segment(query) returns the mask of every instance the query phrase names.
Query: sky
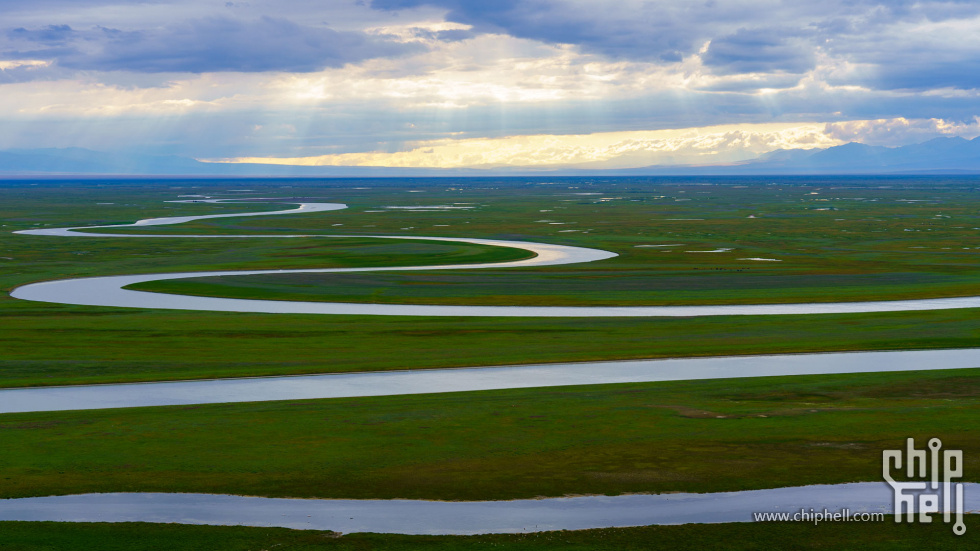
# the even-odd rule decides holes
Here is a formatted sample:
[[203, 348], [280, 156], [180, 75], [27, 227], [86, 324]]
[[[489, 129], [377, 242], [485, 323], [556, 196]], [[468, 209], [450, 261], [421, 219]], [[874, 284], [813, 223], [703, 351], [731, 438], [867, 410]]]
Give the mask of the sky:
[[828, 147], [854, 141], [872, 145], [899, 146], [943, 136], [980, 136], [980, 2], [973, 0], [929, 1], [799, 0], [618, 0], [405, 0], [265, 1], [151, 0], [136, 2], [97, 0], [0, 0], [0, 150], [79, 147], [109, 152], [179, 155], [208, 161], [309, 165], [451, 168], [623, 168], [661, 164], [722, 164], [749, 159], [776, 149]]

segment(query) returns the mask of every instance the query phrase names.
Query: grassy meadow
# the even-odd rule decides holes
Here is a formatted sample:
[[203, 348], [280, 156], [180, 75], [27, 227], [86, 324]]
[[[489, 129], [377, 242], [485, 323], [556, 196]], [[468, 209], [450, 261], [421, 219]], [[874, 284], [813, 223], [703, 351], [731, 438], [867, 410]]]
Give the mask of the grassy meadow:
[[[980, 295], [980, 179], [936, 178], [493, 179], [1, 182], [0, 201], [0, 387], [710, 355], [980, 347], [980, 319], [970, 310], [833, 315], [626, 319], [444, 318], [264, 315], [70, 306], [19, 301], [5, 295], [21, 284], [68, 277], [198, 270], [381, 266], [490, 262], [523, 258], [522, 251], [472, 245], [369, 239], [372, 234], [514, 239], [601, 248], [620, 255], [599, 263], [528, 269], [206, 278], [145, 284], [163, 292], [274, 299], [397, 303], [595, 305], [742, 303], [888, 299]], [[880, 450], [900, 447], [906, 437], [943, 439], [945, 446], [965, 451], [967, 479], [978, 482], [980, 369], [969, 370], [738, 379], [534, 389], [432, 395], [0, 415], [0, 497], [119, 491], [208, 492], [299, 497], [493, 499], [597, 493], [742, 490], [816, 483], [880, 480]], [[953, 538], [944, 524], [906, 526], [887, 523], [808, 526], [791, 524], [694, 525], [547, 533], [527, 536], [421, 537], [177, 525], [0, 523], [3, 549], [124, 548], [130, 549], [266, 548], [409, 549], [413, 548], [596, 549], [928, 549], [975, 545], [975, 537]], [[281, 205], [166, 203], [183, 195], [274, 197], [349, 204], [348, 210], [302, 215], [204, 220], [180, 226], [123, 229], [127, 233], [242, 235], [345, 235], [340, 237], [230, 239], [43, 237], [11, 234], [18, 229], [127, 223], [151, 217], [281, 209]], [[452, 206], [456, 209], [395, 209], [391, 206]]]
[[966, 479], [980, 481], [980, 441], [976, 420], [980, 414], [980, 369], [966, 370], [757, 378], [544, 388], [405, 396], [10, 414], [0, 416], [4, 450], [0, 497], [119, 491], [218, 493], [283, 497], [473, 500], [592, 494], [731, 491], [812, 484], [881, 480], [881, 450], [901, 448], [907, 438], [941, 438], [946, 448], [964, 450]]
[[[377, 266], [481, 262], [521, 258], [525, 252], [463, 244], [379, 241], [357, 236], [369, 234], [455, 236], [528, 240], [601, 248], [621, 255], [598, 263], [528, 269], [259, 276], [146, 283], [161, 291], [264, 298], [383, 302], [557, 304], [669, 304], [846, 300], [969, 295], [979, 291], [977, 182], [970, 179], [791, 179], [778, 184], [766, 179], [712, 179], [711, 184], [689, 179], [621, 179], [609, 180], [435, 179], [430, 180], [9, 182], [0, 187], [0, 291], [35, 281], [94, 275], [204, 270]], [[980, 345], [980, 324], [969, 310], [855, 315], [665, 319], [588, 319], [398, 318], [355, 316], [281, 316], [82, 307], [26, 302], [0, 297], [0, 386], [18, 386], [611, 359], [844, 350], [967, 347]], [[41, 237], [10, 234], [15, 229], [125, 223], [149, 217], [282, 209], [282, 205], [167, 203], [199, 197], [278, 197], [349, 204], [347, 210], [299, 215], [204, 220], [179, 226], [119, 229], [128, 233], [350, 235], [346, 238], [234, 239]], [[453, 206], [459, 209], [395, 209], [391, 206]]]

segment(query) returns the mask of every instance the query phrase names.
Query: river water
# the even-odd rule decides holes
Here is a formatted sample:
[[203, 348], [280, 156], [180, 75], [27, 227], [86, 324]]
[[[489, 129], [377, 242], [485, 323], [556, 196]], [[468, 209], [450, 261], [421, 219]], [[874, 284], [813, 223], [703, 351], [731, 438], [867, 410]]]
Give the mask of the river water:
[[747, 377], [949, 369], [980, 367], [980, 349], [862, 352], [719, 357], [545, 364], [491, 367], [395, 371], [167, 382], [8, 389], [0, 390], [0, 413], [115, 408], [213, 403], [398, 395], [559, 386]]
[[[886, 484], [877, 482], [810, 486], [723, 493], [599, 496], [480, 502], [449, 502], [410, 500], [346, 500], [290, 499], [201, 494], [130, 493], [92, 494], [0, 500], [0, 520], [99, 522], [170, 522], [196, 524], [262, 526], [354, 532], [374, 532], [412, 534], [455, 534], [510, 533], [666, 524], [738, 522], [751, 522], [753, 512], [848, 511], [852, 512], [893, 512], [891, 490]], [[980, 510], [980, 484], [966, 484], [964, 488], [966, 511]]]

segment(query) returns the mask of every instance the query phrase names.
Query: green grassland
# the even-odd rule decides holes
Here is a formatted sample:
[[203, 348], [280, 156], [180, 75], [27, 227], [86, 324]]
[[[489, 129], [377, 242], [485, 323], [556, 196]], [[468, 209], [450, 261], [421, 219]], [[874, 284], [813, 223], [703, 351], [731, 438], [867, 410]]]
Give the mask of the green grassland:
[[351, 316], [305, 316], [137, 310], [46, 305], [9, 300], [1, 302], [5, 327], [0, 332], [0, 385], [8, 387], [315, 373], [671, 357], [835, 351], [965, 348], [980, 346], [980, 319], [969, 309], [945, 311], [811, 316], [723, 316], [700, 318], [576, 318], [564, 320], [512, 318], [434, 318]]
[[881, 480], [881, 450], [901, 448], [909, 436], [923, 444], [931, 437], [941, 438], [945, 447], [964, 450], [966, 480], [980, 481], [980, 440], [976, 421], [980, 412], [980, 369], [966, 370], [758, 378], [566, 387], [386, 397], [13, 414], [0, 415], [0, 434], [5, 450], [0, 462], [0, 498], [95, 492], [194, 492], [285, 497], [354, 498], [403, 498], [457, 500], [506, 499], [586, 494], [734, 491], [799, 485]]
[[[977, 253], [980, 198], [968, 182], [954, 181], [946, 188], [921, 186], [922, 182], [899, 180], [904, 185], [883, 189], [858, 180], [844, 180], [832, 185], [640, 185], [627, 182], [554, 186], [514, 186], [497, 189], [429, 189], [407, 201], [398, 197], [350, 197], [351, 210], [322, 215], [338, 221], [345, 232], [491, 237], [541, 241], [601, 248], [621, 255], [599, 263], [528, 269], [420, 273], [348, 274], [297, 274], [276, 276], [207, 278], [141, 284], [137, 288], [179, 293], [254, 298], [359, 302], [582, 305], [677, 304], [859, 300], [972, 295], [980, 292], [980, 266]], [[262, 232], [284, 231], [282, 219], [242, 219], [236, 222], [204, 222], [180, 231]], [[383, 209], [391, 204], [456, 204], [461, 197], [473, 211], [411, 212]], [[314, 231], [310, 217], [300, 221], [296, 229]]]
[[726, 278], [698, 274], [666, 274], [656, 269], [622, 271], [597, 269], [589, 271], [549, 269], [523, 275], [523, 269], [438, 272], [331, 274], [282, 274], [210, 277], [141, 283], [128, 287], [137, 290], [188, 295], [270, 300], [420, 304], [525, 305], [534, 306], [609, 306], [829, 302], [972, 296], [980, 291], [973, 276], [952, 274], [945, 276], [930, 273], [900, 272], [881, 274], [810, 274], [795, 276], [765, 274], [766, 270], [754, 270], [743, 262], [743, 267], [728, 270], [738, 274]]
[[[216, 294], [349, 301], [584, 304], [626, 304], [861, 299], [974, 294], [978, 289], [977, 222], [980, 200], [974, 179], [836, 179], [795, 179], [778, 185], [763, 181], [715, 179], [713, 186], [682, 179], [612, 180], [564, 179], [557, 183], [488, 180], [348, 181], [211, 181], [19, 183], [1, 185], [0, 290], [32, 282], [78, 276], [198, 270], [378, 266], [500, 261], [522, 257], [523, 251], [462, 244], [381, 241], [364, 237], [265, 239], [141, 239], [25, 236], [6, 233], [16, 229], [125, 223], [148, 217], [282, 209], [282, 205], [165, 203], [185, 195], [286, 197], [298, 200], [349, 203], [348, 210], [298, 215], [204, 220], [182, 226], [129, 228], [124, 232], [209, 234], [434, 235], [531, 240], [610, 249], [621, 256], [599, 263], [529, 269], [253, 278], [230, 278], [203, 289]], [[678, 356], [875, 349], [968, 347], [980, 345], [980, 324], [970, 310], [853, 315], [668, 319], [572, 319], [398, 318], [355, 316], [282, 316], [80, 307], [26, 302], [0, 295], [0, 386], [57, 384]], [[411, 213], [385, 206], [468, 205], [474, 209]], [[194, 293], [202, 282], [154, 282]], [[751, 257], [780, 258], [782, 262], [737, 261]], [[685, 243], [683, 249], [640, 246]], [[730, 253], [686, 253], [731, 247]]]
[[[252, 551], [258, 549], [274, 549], [282, 551], [333, 550], [339, 551], [480, 550], [547, 551], [551, 550], [572, 551], [598, 550], [613, 551], [667, 550], [672, 551], [766, 551], [774, 549], [853, 551], [905, 550], [912, 551], [975, 549], [975, 538], [951, 536], [947, 525], [940, 523], [921, 525], [897, 524], [890, 521], [873, 523], [826, 523], [815, 526], [803, 523], [727, 524], [667, 526], [472, 536], [409, 536], [374, 534], [340, 534], [329, 532], [260, 528], [132, 523], [110, 524], [0, 522], [6, 551], [49, 551], [87, 549], [106, 551], [209, 551], [217, 549], [232, 551]], [[969, 514], [965, 519], [969, 534], [980, 529], [980, 517]]]
[[[523, 257], [521, 251], [461, 244], [375, 241], [371, 234], [515, 239], [601, 248], [621, 255], [601, 263], [530, 269], [221, 279], [153, 283], [162, 291], [283, 299], [490, 304], [670, 304], [849, 300], [972, 295], [980, 292], [980, 180], [965, 178], [653, 179], [545, 180], [121, 181], [0, 183], [0, 292], [26, 283], [67, 277], [199, 270], [414, 265], [503, 261]], [[0, 415], [0, 497], [111, 491], [185, 491], [309, 497], [490, 499], [594, 493], [716, 491], [880, 479], [880, 450], [900, 447], [906, 438], [941, 438], [947, 447], [965, 450], [967, 479], [978, 481], [980, 442], [977, 431], [980, 369], [968, 370], [715, 380], [389, 397]], [[809, 316], [622, 319], [425, 318], [352, 316], [287, 316], [85, 307], [18, 301], [0, 293], [0, 387], [589, 360], [850, 350], [980, 347], [980, 321], [972, 310]], [[893, 523], [693, 525], [473, 537], [351, 535], [258, 528], [0, 522], [3, 549], [308, 549], [508, 548], [513, 549], [950, 549], [976, 546], [974, 537], [953, 538], [947, 525], [897, 525]], [[17, 229], [130, 223], [140, 218], [281, 209], [277, 204], [165, 204], [190, 193], [223, 197], [262, 196], [350, 204], [348, 210], [300, 215], [206, 220], [179, 226], [104, 231], [177, 234], [350, 235], [344, 238], [169, 239], [71, 238], [13, 235]], [[411, 212], [386, 206], [458, 205], [475, 209]], [[783, 262], [738, 260], [775, 257]], [[969, 534], [980, 529], [971, 516]]]

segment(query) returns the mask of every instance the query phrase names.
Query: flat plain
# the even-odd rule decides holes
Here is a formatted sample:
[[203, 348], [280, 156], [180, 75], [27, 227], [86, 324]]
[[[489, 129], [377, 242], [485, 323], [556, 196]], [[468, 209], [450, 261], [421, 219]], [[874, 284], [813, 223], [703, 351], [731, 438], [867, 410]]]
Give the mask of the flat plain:
[[[64, 277], [199, 270], [377, 266], [490, 262], [521, 258], [522, 251], [421, 241], [380, 242], [369, 235], [473, 237], [547, 242], [611, 250], [620, 256], [600, 263], [528, 269], [206, 278], [145, 284], [161, 292], [270, 299], [453, 304], [609, 305], [801, 302], [980, 295], [980, 180], [973, 178], [770, 178], [761, 179], [515, 179], [7, 182], [1, 185], [0, 288]], [[967, 479], [978, 482], [980, 369], [951, 371], [744, 379], [296, 402], [1, 415], [0, 497], [119, 491], [169, 491], [305, 497], [492, 499], [593, 493], [715, 491], [880, 479], [880, 451], [901, 446], [905, 438], [941, 437], [948, 446], [965, 450]], [[0, 387], [640, 358], [853, 350], [977, 347], [980, 323], [971, 310], [840, 315], [625, 319], [437, 318], [350, 316], [287, 316], [82, 307], [24, 302], [0, 298]], [[220, 219], [124, 232], [179, 234], [343, 234], [346, 238], [154, 239], [25, 236], [9, 233], [18, 229], [127, 223], [148, 217], [270, 210], [278, 205], [166, 203], [196, 195], [225, 198], [264, 197], [349, 204], [346, 210], [306, 215]], [[737, 537], [760, 543], [783, 537], [805, 538], [817, 548], [843, 548], [827, 528], [725, 525], [696, 532], [714, 544]], [[603, 548], [605, 538], [623, 542], [697, 529], [690, 526], [569, 534], [580, 548]], [[893, 548], [896, 527], [889, 524], [846, 527], [862, 548]], [[528, 538], [447, 538], [439, 545], [547, 548], [555, 543], [540, 535], [531, 547]], [[411, 538], [370, 536], [363, 548], [412, 546]], [[80, 525], [67, 528], [94, 538], [131, 529]], [[210, 528], [156, 527], [145, 531], [183, 531], [189, 542]], [[46, 530], [42, 523], [10, 523], [21, 534]], [[276, 534], [296, 549], [308, 544], [304, 536]], [[965, 544], [944, 532], [944, 545]]]

